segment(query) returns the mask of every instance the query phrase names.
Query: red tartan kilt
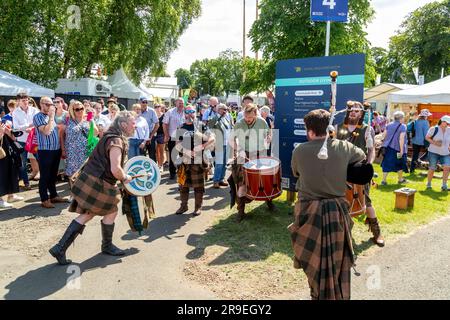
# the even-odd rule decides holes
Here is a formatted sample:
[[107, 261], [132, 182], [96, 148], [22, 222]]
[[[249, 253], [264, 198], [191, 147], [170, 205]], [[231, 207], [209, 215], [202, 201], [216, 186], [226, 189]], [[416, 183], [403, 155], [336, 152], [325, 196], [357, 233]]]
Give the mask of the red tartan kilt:
[[72, 204], [69, 208], [69, 212], [76, 212], [82, 214], [89, 213], [102, 216], [116, 212], [119, 210], [118, 205], [121, 199], [121, 194], [119, 189], [116, 185], [112, 185], [105, 181], [97, 177], [92, 176], [82, 172], [80, 174], [72, 186], [71, 190], [73, 198]]

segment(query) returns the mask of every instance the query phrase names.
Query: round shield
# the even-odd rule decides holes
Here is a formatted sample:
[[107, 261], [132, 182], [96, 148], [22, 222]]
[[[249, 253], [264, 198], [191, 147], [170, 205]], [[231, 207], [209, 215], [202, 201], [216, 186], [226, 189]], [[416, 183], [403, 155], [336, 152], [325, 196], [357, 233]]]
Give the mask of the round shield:
[[143, 156], [139, 156], [129, 159], [125, 164], [124, 169], [127, 174], [135, 178], [129, 183], [124, 184], [125, 189], [131, 194], [137, 196], [146, 196], [152, 194], [156, 189], [159, 185], [161, 180], [161, 175], [157, 164], [151, 159], [147, 157]]

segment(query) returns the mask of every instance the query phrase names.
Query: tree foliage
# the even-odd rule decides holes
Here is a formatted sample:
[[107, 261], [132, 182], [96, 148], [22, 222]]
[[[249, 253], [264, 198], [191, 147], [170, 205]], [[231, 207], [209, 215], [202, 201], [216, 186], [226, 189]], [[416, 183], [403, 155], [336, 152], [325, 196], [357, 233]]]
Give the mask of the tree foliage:
[[127, 70], [133, 80], [137, 82], [146, 74], [164, 74], [165, 65], [171, 52], [177, 47], [179, 37], [187, 27], [200, 13], [200, 0], [126, 0], [26, 0], [22, 1], [2, 0], [0, 4], [0, 68], [44, 85], [54, 86], [58, 78], [67, 76], [72, 69], [76, 77], [89, 76], [93, 65], [100, 64], [109, 75], [122, 66]]
[[[264, 53], [262, 67], [256, 77], [261, 80], [267, 89], [272, 86], [275, 78], [275, 64], [277, 60], [324, 56], [326, 31], [325, 23], [310, 21], [310, 0], [262, 0], [260, 6], [260, 15], [251, 28], [249, 35], [252, 41], [253, 50], [260, 50]], [[330, 55], [338, 55], [356, 53], [366, 53], [366, 84], [372, 83], [376, 77], [373, 61], [370, 57], [369, 43], [366, 39], [366, 33], [364, 29], [372, 17], [374, 12], [370, 5], [370, 0], [351, 0], [349, 6], [348, 23], [331, 23]]]
[[415, 79], [412, 68], [419, 67], [419, 73], [424, 75], [427, 82], [435, 80], [439, 78], [441, 73], [441, 69], [444, 68], [444, 73], [448, 75], [450, 71], [450, 0], [443, 0], [430, 3], [412, 12], [406, 17], [401, 25], [401, 29], [390, 39], [388, 56], [384, 72], [388, 74], [390, 71], [393, 78], [398, 77], [405, 81], [414, 83]]

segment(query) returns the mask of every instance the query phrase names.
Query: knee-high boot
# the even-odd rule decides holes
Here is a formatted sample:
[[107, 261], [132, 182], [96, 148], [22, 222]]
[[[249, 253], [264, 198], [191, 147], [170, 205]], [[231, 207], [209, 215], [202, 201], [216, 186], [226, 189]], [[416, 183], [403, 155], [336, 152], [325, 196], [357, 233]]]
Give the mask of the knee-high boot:
[[72, 261], [66, 258], [65, 254], [67, 249], [74, 241], [77, 236], [83, 232], [85, 225], [80, 224], [76, 220], [72, 220], [72, 221], [66, 230], [64, 234], [58, 243], [49, 250], [49, 252], [53, 257], [57, 259], [58, 263], [61, 265], [67, 265], [72, 263]]
[[189, 192], [189, 188], [181, 187], [180, 189], [180, 193], [181, 203], [180, 207], [176, 212], [176, 214], [182, 214], [187, 211], [188, 211], [188, 204]]
[[245, 217], [245, 211], [246, 197], [239, 197], [238, 196], [237, 201], [238, 207], [237, 205], [238, 212], [236, 218], [236, 220], [239, 224]]
[[201, 214], [201, 210], [203, 201], [203, 198], [204, 192], [198, 190], [194, 190], [195, 200], [195, 209], [193, 213], [194, 216], [197, 216]]
[[369, 226], [369, 232], [370, 230], [373, 234], [373, 238], [372, 239], [374, 243], [381, 247], [383, 247], [385, 245], [385, 241], [382, 235], [381, 236], [381, 232], [379, 224], [377, 218], [369, 218], [367, 217], [365, 221], [365, 224]]
[[104, 224], [102, 220], [101, 222], [102, 238], [102, 244], [101, 249], [102, 253], [114, 256], [120, 256], [125, 255], [124, 251], [116, 247], [112, 242], [112, 238], [114, 230], [115, 224], [109, 225]]

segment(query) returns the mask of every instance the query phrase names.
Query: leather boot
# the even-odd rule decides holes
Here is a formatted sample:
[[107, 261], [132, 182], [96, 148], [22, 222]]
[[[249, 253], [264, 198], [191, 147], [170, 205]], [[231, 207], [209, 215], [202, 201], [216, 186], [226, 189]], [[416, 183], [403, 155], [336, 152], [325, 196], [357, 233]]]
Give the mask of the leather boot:
[[188, 211], [188, 207], [189, 189], [187, 188], [181, 188], [180, 191], [181, 205], [179, 209], [176, 212], [177, 215], [182, 214], [187, 211]]
[[369, 231], [371, 231], [372, 232], [374, 237], [372, 239], [373, 242], [379, 246], [382, 247], [386, 244], [385, 243], [383, 236], [382, 237], [381, 232], [377, 218], [369, 218], [367, 217], [365, 221], [365, 224], [369, 226], [368, 232]]
[[203, 201], [203, 193], [199, 192], [195, 192], [195, 209], [193, 213], [194, 216], [199, 216], [201, 213], [201, 209]]
[[271, 200], [267, 201], [266, 200], [266, 204], [267, 206], [269, 211], [271, 212], [275, 212], [276, 210], [276, 208]]
[[237, 205], [238, 203], [237, 209], [238, 207], [238, 212], [236, 218], [236, 220], [239, 224], [245, 217], [245, 203], [246, 205], [245, 197], [238, 197], [237, 200]]
[[111, 225], [107, 225], [102, 222], [104, 221], [101, 221], [102, 237], [102, 244], [101, 249], [102, 253], [114, 256], [120, 256], [125, 255], [124, 251], [116, 247], [112, 242], [112, 237], [115, 225], [114, 223]]
[[72, 221], [66, 230], [64, 234], [58, 243], [49, 250], [49, 252], [53, 257], [57, 259], [58, 263], [61, 265], [67, 265], [72, 263], [72, 261], [66, 258], [65, 254], [67, 249], [74, 241], [77, 236], [82, 233], [85, 227], [84, 225], [80, 224], [75, 220]]

